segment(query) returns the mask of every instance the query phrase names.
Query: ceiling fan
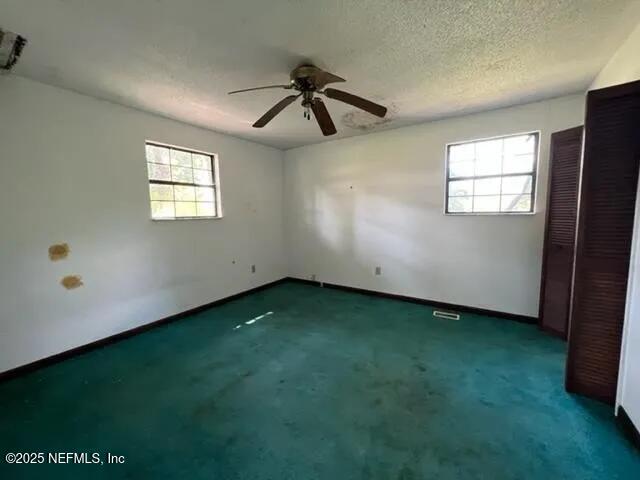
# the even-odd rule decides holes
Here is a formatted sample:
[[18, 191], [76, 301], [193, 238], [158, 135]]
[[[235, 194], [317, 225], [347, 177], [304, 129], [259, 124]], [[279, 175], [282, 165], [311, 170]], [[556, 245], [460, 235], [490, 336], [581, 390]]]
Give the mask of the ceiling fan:
[[312, 111], [324, 136], [336, 134], [336, 128], [327, 109], [322, 100], [314, 95], [320, 94], [332, 99], [343, 102], [382, 118], [387, 114], [387, 108], [363, 98], [338, 89], [324, 88], [329, 83], [346, 82], [344, 79], [312, 65], [300, 65], [290, 73], [290, 84], [278, 85], [272, 85], [231, 91], [230, 94], [259, 90], [280, 88], [289, 90], [293, 89], [300, 93], [287, 96], [269, 110], [252, 125], [256, 128], [261, 128], [268, 124], [273, 118], [302, 95], [303, 117], [309, 120], [311, 116], [310, 111]]

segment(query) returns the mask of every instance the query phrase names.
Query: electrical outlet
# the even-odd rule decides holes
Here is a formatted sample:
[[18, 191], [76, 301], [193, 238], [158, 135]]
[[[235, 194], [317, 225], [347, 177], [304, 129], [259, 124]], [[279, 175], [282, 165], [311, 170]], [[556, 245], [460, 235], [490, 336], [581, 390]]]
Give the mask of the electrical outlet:
[[382, 271], [380, 266], [376, 266], [375, 269], [375, 275], [376, 275], [380, 276]]
[[316, 276], [317, 275], [313, 274], [311, 276], [311, 281], [316, 281]]
[[255, 273], [256, 271], [256, 267], [255, 265], [251, 265], [251, 273]]

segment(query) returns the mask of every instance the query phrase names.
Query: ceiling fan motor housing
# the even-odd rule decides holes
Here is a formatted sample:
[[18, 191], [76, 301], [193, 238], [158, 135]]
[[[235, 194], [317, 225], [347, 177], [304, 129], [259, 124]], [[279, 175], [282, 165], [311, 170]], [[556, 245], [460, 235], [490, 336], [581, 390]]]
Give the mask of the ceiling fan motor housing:
[[315, 81], [319, 74], [322, 70], [312, 65], [301, 65], [293, 70], [290, 75], [291, 82], [295, 88], [302, 92], [313, 91], [317, 90], [318, 87]]

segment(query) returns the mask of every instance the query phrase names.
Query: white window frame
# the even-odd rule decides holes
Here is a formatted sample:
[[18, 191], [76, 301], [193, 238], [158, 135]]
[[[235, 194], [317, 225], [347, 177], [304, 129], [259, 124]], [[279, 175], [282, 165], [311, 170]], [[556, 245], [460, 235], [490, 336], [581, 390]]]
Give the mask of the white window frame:
[[[219, 159], [218, 154], [196, 149], [167, 143], [154, 140], [146, 139], [144, 143], [144, 148], [145, 170], [147, 173], [147, 186], [149, 206], [149, 211], [150, 219], [155, 222], [193, 220], [217, 220], [223, 218], [223, 211], [221, 199], [221, 186], [219, 170]], [[151, 208], [151, 198], [149, 185], [156, 182], [149, 178], [148, 163], [146, 149], [147, 145], [162, 147], [198, 154], [209, 156], [212, 162], [212, 170], [213, 186], [215, 202], [216, 215], [212, 216], [169, 217], [161, 218], [153, 218]], [[176, 184], [172, 182], [167, 184]]]
[[[540, 144], [541, 130], [535, 130], [494, 136], [470, 139], [470, 140], [452, 142], [445, 144], [444, 197], [443, 214], [447, 216], [485, 216], [506, 215], [504, 216], [521, 215], [528, 216], [536, 214], [539, 170], [540, 148]], [[533, 135], [536, 143], [534, 147], [534, 163], [532, 173], [520, 173], [504, 175], [491, 175], [486, 177], [500, 177], [509, 176], [532, 175], [531, 211], [495, 212], [448, 212], [449, 194], [449, 181], [452, 180], [477, 178], [475, 176], [471, 177], [450, 178], [449, 173], [449, 153], [452, 146], [462, 145], [470, 143], [476, 143], [491, 140], [504, 139], [525, 135]]]

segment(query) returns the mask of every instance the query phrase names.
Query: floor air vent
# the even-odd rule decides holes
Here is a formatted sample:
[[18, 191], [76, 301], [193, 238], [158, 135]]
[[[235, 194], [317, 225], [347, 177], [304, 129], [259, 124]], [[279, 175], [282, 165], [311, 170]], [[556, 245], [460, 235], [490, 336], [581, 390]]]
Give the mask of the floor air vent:
[[456, 313], [440, 311], [433, 311], [433, 316], [445, 319], [452, 320], [458, 320], [460, 319], [460, 315]]

